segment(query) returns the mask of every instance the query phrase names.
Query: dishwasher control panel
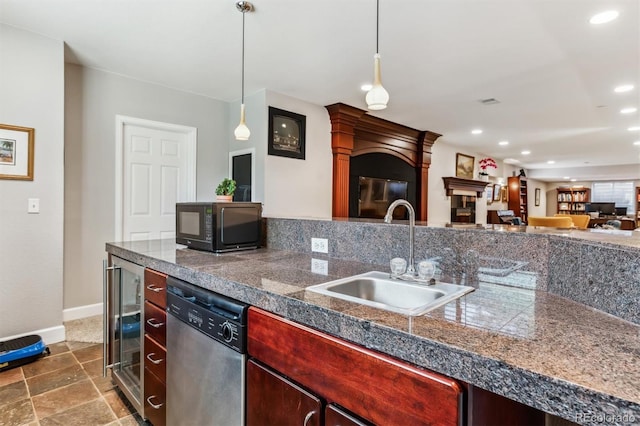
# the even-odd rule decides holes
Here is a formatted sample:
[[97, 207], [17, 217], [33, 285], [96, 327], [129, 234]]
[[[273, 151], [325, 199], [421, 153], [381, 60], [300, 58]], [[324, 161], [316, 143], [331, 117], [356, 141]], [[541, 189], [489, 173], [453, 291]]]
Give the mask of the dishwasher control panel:
[[172, 277], [167, 278], [167, 312], [210, 337], [241, 353], [246, 353], [246, 314], [248, 305], [198, 287]]

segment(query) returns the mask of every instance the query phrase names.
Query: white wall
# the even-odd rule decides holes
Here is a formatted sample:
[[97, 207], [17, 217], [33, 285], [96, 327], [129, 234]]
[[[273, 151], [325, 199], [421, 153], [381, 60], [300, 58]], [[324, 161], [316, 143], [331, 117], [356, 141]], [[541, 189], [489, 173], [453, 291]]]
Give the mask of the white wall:
[[101, 261], [105, 257], [104, 246], [105, 242], [114, 240], [115, 224], [114, 218], [115, 176], [115, 118], [117, 114], [163, 122], [196, 127], [198, 131], [197, 150], [197, 200], [214, 200], [216, 183], [227, 175], [228, 165], [228, 104], [214, 99], [178, 91], [104, 72], [67, 63], [65, 80], [67, 100], [65, 106], [65, 178], [64, 307], [69, 308], [102, 302], [102, 284]]
[[[239, 103], [232, 104], [229, 116], [229, 151], [255, 147], [256, 153], [256, 186], [253, 200], [263, 202], [263, 216], [297, 218], [331, 218], [332, 164], [331, 139], [331, 127], [328, 113], [324, 107], [308, 103], [301, 100], [270, 91], [264, 90], [245, 97], [246, 120], [251, 132], [250, 141], [237, 141], [233, 139], [233, 131], [239, 120]], [[268, 137], [268, 106], [279, 108], [306, 116], [306, 151], [304, 160], [267, 155]]]
[[[63, 294], [63, 225], [64, 147], [63, 136], [64, 89], [63, 43], [1, 24], [0, 26], [0, 123], [35, 128], [34, 181], [0, 180], [0, 221], [2, 228], [0, 235], [0, 339], [29, 332], [46, 330], [63, 339], [62, 316]], [[40, 198], [40, 214], [27, 214], [27, 198]]]
[[304, 160], [268, 155], [265, 159], [265, 215], [277, 217], [303, 217], [332, 218], [332, 169], [331, 126], [328, 112], [325, 107], [312, 104], [270, 91], [266, 91], [267, 117], [269, 106], [297, 113], [306, 116], [306, 152]]

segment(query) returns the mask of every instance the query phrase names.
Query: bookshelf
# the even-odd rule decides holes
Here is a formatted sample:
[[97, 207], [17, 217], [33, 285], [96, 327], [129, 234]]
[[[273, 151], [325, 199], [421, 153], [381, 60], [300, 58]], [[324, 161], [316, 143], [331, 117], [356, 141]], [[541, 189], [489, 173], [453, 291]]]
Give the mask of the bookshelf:
[[509, 193], [508, 209], [513, 211], [515, 216], [520, 218], [526, 225], [528, 217], [528, 198], [527, 177], [513, 176], [508, 178], [508, 195]]
[[590, 202], [590, 189], [583, 187], [559, 187], [557, 190], [557, 213], [562, 214], [585, 214], [586, 208], [586, 204]]
[[636, 198], [635, 196], [636, 203], [635, 207], [636, 221], [636, 227], [640, 227], [640, 187], [636, 187]]

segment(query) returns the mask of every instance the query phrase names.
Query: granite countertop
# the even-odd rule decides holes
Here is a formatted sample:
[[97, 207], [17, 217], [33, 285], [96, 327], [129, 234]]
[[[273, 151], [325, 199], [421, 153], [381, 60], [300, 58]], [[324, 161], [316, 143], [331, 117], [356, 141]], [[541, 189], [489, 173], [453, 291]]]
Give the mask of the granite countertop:
[[312, 256], [305, 254], [281, 250], [264, 249], [220, 255], [178, 248], [172, 239], [107, 244], [107, 251], [134, 262], [185, 280], [356, 343], [466, 382], [578, 423], [596, 424], [603, 415], [609, 424], [640, 424], [640, 326], [561, 297], [543, 291], [504, 286], [493, 282], [481, 282], [475, 291], [425, 315], [413, 318], [328, 297], [304, 290], [307, 286], [374, 270], [386, 270], [387, 267], [314, 255], [314, 259], [327, 260], [327, 275], [312, 273]]

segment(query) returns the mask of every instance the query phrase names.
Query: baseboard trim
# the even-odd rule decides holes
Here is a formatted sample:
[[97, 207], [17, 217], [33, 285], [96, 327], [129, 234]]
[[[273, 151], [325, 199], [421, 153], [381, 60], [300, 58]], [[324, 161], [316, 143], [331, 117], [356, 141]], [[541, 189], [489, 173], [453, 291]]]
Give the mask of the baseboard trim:
[[57, 326], [33, 331], [25, 333], [6, 337], [1, 339], [4, 341], [29, 335], [40, 335], [43, 340], [45, 344], [51, 344], [65, 341], [66, 334], [64, 325]]
[[98, 304], [86, 305], [72, 308], [64, 309], [63, 312], [63, 322], [99, 315], [103, 314], [103, 303], [96, 303]]

